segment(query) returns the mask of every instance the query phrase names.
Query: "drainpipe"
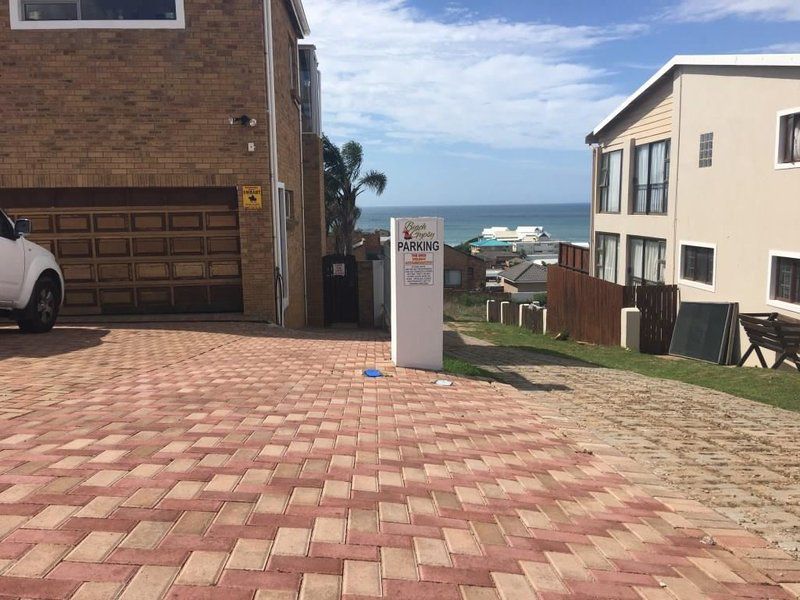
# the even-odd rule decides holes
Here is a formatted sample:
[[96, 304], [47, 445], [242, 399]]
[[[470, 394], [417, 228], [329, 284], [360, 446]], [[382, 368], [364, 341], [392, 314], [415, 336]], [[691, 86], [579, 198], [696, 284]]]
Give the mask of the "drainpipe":
[[[280, 236], [278, 184], [277, 128], [273, 34], [271, 0], [263, 0], [263, 7], [265, 42], [265, 63], [267, 78], [267, 86], [269, 122], [270, 170], [270, 181], [272, 205], [272, 218], [274, 245], [274, 268], [278, 274], [280, 267]], [[285, 309], [282, 299], [278, 300], [276, 291], [276, 317], [279, 325], [284, 326]], [[286, 274], [280, 273], [284, 280], [284, 285], [288, 284]], [[283, 289], [281, 288], [279, 293], [283, 296]]]
[[300, 180], [300, 201], [301, 227], [303, 254], [303, 271], [304, 305], [305, 323], [308, 327], [309, 318], [308, 295], [308, 275], [307, 252], [305, 225], [306, 221], [305, 200], [304, 143], [303, 123], [302, 114], [302, 104], [298, 108], [300, 126], [299, 137], [300, 147], [300, 171], [301, 175]]

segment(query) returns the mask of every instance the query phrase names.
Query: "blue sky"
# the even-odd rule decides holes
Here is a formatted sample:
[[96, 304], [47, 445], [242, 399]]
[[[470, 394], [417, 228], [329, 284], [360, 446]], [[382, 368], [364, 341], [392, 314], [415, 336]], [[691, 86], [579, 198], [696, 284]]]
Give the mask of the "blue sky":
[[369, 167], [385, 171], [389, 177], [388, 191], [380, 199], [364, 196], [362, 205], [435, 205], [588, 202], [590, 165], [584, 135], [674, 54], [769, 52], [800, 52], [800, 0], [422, 0], [304, 0], [323, 73], [324, 129], [337, 144], [353, 138], [363, 142]]

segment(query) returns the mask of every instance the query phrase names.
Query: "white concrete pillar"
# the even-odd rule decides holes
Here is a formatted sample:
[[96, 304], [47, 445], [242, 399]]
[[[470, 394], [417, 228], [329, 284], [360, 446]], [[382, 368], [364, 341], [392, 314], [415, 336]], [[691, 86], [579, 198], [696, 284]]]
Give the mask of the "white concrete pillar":
[[641, 313], [638, 308], [623, 308], [621, 312], [621, 347], [626, 348], [634, 352], [640, 352], [640, 341]]
[[546, 308], [542, 310], [542, 333], [544, 334], [548, 333], [548, 332], [547, 316], [548, 312]]

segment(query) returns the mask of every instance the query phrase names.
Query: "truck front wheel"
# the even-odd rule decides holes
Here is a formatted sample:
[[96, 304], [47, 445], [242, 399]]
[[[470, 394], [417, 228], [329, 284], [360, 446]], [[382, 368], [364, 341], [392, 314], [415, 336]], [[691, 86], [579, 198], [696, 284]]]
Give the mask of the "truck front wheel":
[[58, 283], [50, 277], [44, 276], [39, 279], [34, 287], [31, 298], [17, 323], [23, 333], [45, 333], [52, 329], [56, 321], [60, 305], [60, 293]]

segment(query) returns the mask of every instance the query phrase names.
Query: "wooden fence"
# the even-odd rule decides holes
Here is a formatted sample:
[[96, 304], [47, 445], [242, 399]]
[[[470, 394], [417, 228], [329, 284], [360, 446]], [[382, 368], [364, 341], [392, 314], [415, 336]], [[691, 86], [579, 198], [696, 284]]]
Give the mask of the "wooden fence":
[[678, 286], [655, 285], [651, 286], [623, 286], [608, 282], [568, 268], [554, 265], [548, 268], [548, 333], [567, 332], [573, 339], [601, 345], [615, 346], [620, 344], [621, 332], [621, 312], [623, 308], [636, 307], [641, 311], [640, 338], [640, 351], [649, 354], [667, 354], [677, 316], [678, 300]]
[[651, 285], [649, 286], [627, 286], [626, 291], [626, 305], [638, 308], [641, 314], [640, 337], [640, 352], [650, 354], [668, 354], [671, 340], [677, 316], [678, 306], [678, 287], [665, 285]]
[[595, 344], [612, 346], [620, 344], [621, 330], [621, 311], [626, 305], [626, 288], [559, 265], [548, 266], [548, 310], [547, 325], [548, 333], [568, 333], [571, 338]]
[[523, 328], [539, 334], [544, 333], [543, 324], [544, 326], [543, 310], [530, 305], [528, 305], [523, 308], [522, 315], [522, 320], [520, 324]]
[[559, 266], [575, 271], [588, 274], [590, 273], [590, 250], [586, 247], [565, 243], [559, 243]]

